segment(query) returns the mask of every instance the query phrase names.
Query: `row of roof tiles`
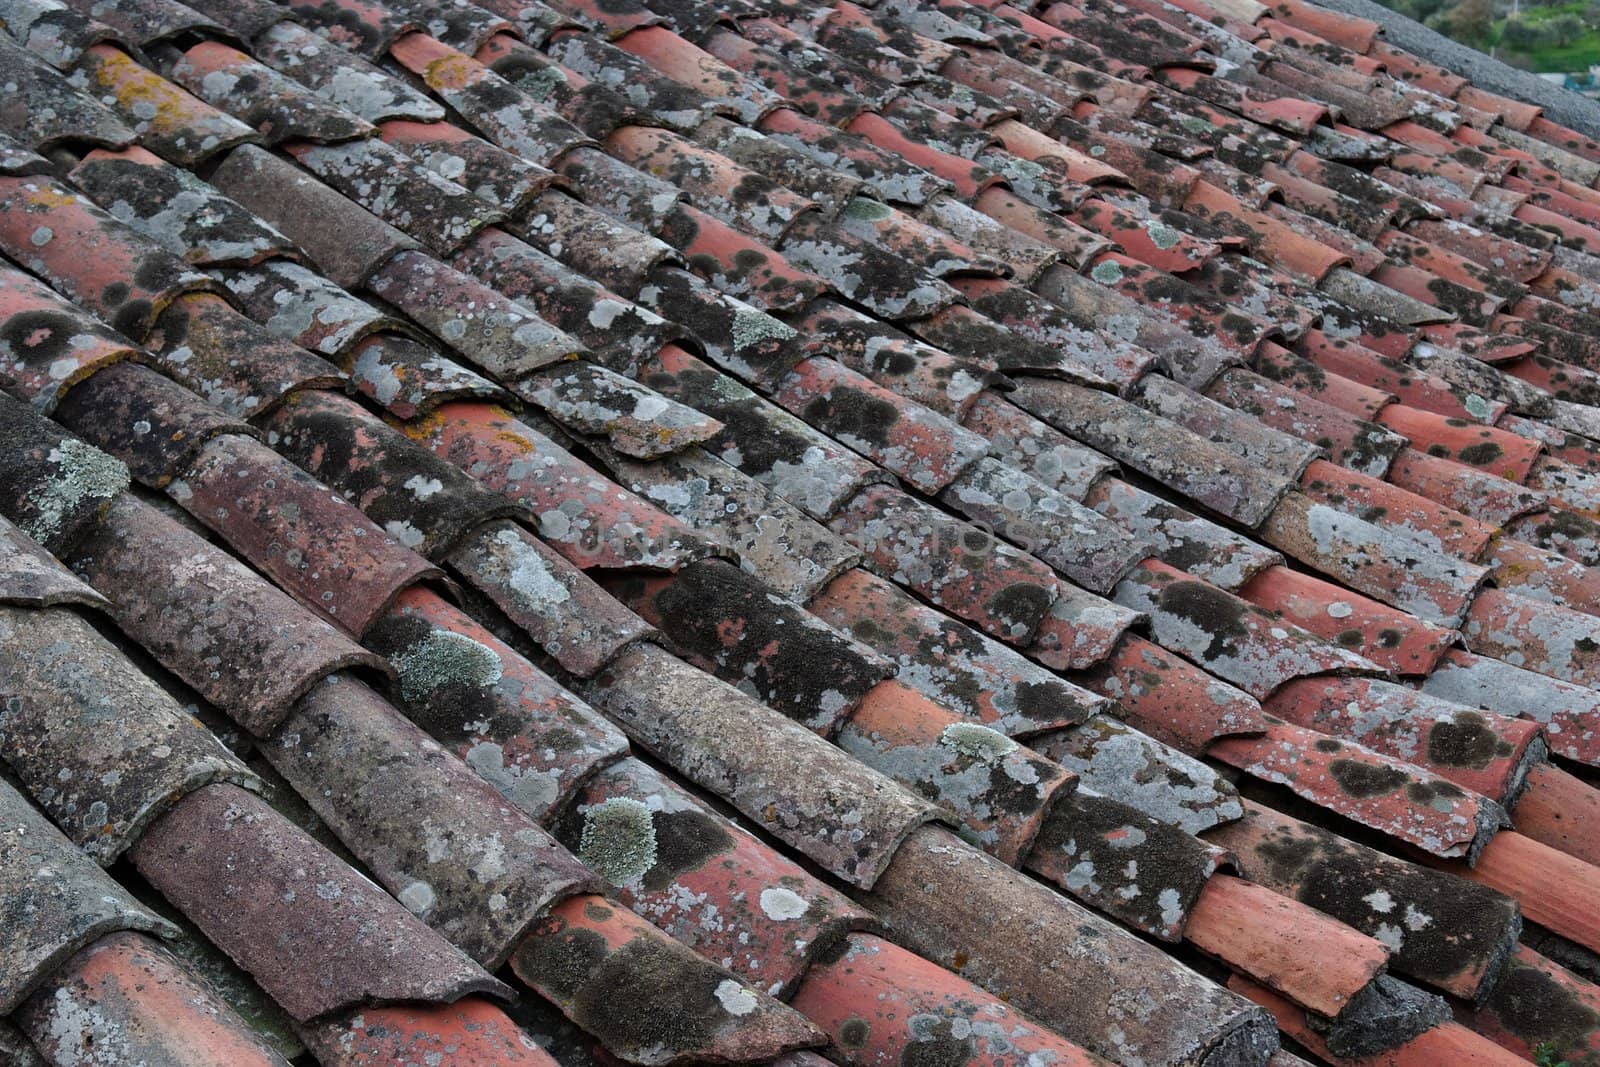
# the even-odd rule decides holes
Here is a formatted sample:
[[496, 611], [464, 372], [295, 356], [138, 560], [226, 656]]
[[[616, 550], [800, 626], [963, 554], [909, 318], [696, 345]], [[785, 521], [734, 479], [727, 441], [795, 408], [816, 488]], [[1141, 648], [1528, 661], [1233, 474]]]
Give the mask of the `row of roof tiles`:
[[[1278, 1035], [1327, 1060], [1594, 1052], [1593, 790], [1574, 769], [1593, 762], [1595, 429], [1587, 406], [1599, 146], [1375, 40], [1374, 26], [1306, 6], [904, 4], [808, 6], [135, 3], [77, 7], [30, 0], [0, 10], [14, 85], [0, 183], [6, 363], [5, 454], [7, 764], [65, 841], [12, 791], [18, 940], [7, 1004], [34, 1052], [65, 1063], [105, 1038], [227, 1063], [307, 1048], [323, 1062], [518, 1062], [595, 1047], [632, 1062], [758, 1061], [805, 1047], [851, 1062], [1292, 1062]], [[230, 979], [180, 1012], [117, 983], [207, 988], [145, 935], [177, 935]], [[122, 856], [193, 928], [186, 933], [93, 870]], [[495, 967], [527, 992], [503, 1016]], [[1184, 949], [1181, 963], [1116, 924]]]

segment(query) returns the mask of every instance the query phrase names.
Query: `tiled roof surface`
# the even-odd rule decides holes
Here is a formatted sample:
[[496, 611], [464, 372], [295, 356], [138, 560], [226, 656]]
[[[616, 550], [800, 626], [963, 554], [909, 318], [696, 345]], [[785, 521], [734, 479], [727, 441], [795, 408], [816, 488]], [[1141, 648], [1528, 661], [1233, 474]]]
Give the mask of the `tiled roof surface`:
[[1375, 24], [1296, 0], [477, 0], [0, 0], [0, 1060], [21, 1065], [476, 1067], [547, 1064], [1180, 1065], [1600, 1063], [1600, 144], [1390, 44]]

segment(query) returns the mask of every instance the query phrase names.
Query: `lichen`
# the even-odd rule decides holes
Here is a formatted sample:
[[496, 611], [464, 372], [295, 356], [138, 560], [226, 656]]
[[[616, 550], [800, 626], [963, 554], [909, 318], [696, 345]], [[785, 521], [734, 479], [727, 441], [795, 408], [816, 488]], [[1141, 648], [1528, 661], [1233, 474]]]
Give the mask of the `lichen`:
[[422, 699], [440, 687], [455, 684], [484, 688], [494, 686], [502, 678], [502, 665], [498, 655], [491, 649], [470, 637], [447, 631], [435, 630], [391, 659], [399, 676], [402, 696], [408, 702]]
[[636, 882], [655, 865], [657, 857], [656, 837], [650, 810], [644, 803], [630, 798], [613, 797], [586, 811], [577, 856], [586, 865], [614, 885], [623, 886]]
[[946, 726], [940, 736], [941, 743], [963, 755], [989, 763], [996, 762], [1017, 749], [1018, 743], [988, 727], [973, 723], [953, 723]]
[[798, 336], [795, 330], [779, 320], [756, 309], [741, 306], [736, 309], [732, 324], [732, 338], [735, 351], [741, 351], [767, 341], [786, 342]]
[[75, 439], [65, 439], [53, 448], [48, 458], [56, 468], [55, 476], [33, 489], [28, 498], [36, 512], [20, 525], [35, 540], [50, 544], [60, 532], [66, 518], [87, 500], [113, 498], [129, 485], [129, 471], [123, 463], [97, 448]]

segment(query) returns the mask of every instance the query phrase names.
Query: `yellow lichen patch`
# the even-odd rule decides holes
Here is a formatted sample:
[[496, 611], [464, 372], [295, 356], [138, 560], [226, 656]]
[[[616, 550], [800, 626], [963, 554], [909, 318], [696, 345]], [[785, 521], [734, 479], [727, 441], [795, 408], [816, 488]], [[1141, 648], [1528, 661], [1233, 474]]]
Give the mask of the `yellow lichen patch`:
[[423, 77], [428, 86], [436, 91], [457, 90], [464, 89], [476, 83], [482, 75], [477, 64], [467, 56], [459, 54], [453, 54], [429, 62], [424, 70]]

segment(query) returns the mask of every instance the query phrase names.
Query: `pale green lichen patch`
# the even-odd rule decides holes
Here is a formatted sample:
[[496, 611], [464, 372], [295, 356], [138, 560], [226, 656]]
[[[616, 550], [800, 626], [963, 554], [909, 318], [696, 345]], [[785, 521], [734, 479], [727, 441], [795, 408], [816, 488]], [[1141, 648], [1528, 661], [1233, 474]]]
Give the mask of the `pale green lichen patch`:
[[579, 860], [613, 885], [624, 886], [635, 882], [655, 865], [657, 857], [657, 843], [650, 810], [644, 803], [630, 798], [614, 797], [585, 812], [578, 853]]
[[121, 461], [91, 445], [75, 439], [65, 439], [53, 448], [47, 459], [57, 468], [54, 477], [36, 487], [27, 498], [37, 512], [22, 523], [23, 530], [36, 540], [49, 543], [60, 533], [65, 519], [86, 501], [95, 499], [110, 500], [129, 485], [129, 471]]
[[944, 728], [940, 736], [941, 743], [963, 755], [990, 763], [1000, 760], [1018, 748], [1017, 742], [988, 727], [973, 723], [952, 723]]
[[767, 341], [786, 342], [797, 336], [797, 331], [775, 318], [753, 308], [739, 307], [736, 311], [732, 325], [732, 340], [736, 351], [742, 351], [750, 347]]
[[391, 659], [399, 676], [403, 698], [408, 701], [420, 700], [441, 687], [455, 684], [480, 688], [493, 687], [502, 678], [502, 666], [498, 655], [490, 648], [467, 636], [447, 631], [435, 630]]
[[1123, 275], [1122, 268], [1114, 261], [1108, 260], [1098, 264], [1091, 270], [1090, 275], [1094, 281], [1108, 285], [1115, 284], [1121, 280]]

